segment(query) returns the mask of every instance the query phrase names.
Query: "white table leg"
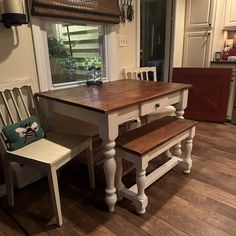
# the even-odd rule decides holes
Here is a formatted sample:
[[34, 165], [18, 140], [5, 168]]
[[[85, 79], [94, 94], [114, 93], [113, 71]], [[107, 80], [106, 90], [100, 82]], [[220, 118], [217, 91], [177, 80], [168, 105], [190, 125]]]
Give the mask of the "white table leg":
[[105, 201], [108, 206], [110, 212], [113, 212], [114, 210], [115, 205], [117, 201], [117, 199], [116, 190], [114, 185], [115, 181], [116, 166], [115, 157], [114, 159], [115, 153], [116, 153], [114, 148], [115, 146], [115, 142], [110, 140], [106, 141], [103, 140], [104, 152], [104, 161], [103, 166], [106, 179], [106, 186], [105, 193], [106, 191]]
[[116, 173], [115, 182], [115, 186], [117, 190], [117, 194], [118, 200], [119, 201], [123, 199], [123, 195], [122, 191], [125, 187], [122, 181], [122, 174], [123, 170], [122, 163], [122, 158], [118, 155], [116, 155]]

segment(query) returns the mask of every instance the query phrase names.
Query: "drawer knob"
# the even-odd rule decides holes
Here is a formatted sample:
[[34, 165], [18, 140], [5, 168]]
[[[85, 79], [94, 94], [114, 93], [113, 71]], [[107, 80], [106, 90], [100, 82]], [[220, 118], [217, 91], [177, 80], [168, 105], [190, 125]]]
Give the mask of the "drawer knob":
[[160, 106], [160, 104], [158, 102], [155, 106], [155, 108], [159, 108]]

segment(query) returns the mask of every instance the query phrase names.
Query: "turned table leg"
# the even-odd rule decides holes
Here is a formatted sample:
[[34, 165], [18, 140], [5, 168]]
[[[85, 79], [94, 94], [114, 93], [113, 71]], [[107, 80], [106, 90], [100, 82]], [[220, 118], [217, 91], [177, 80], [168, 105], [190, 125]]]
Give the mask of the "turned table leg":
[[104, 158], [103, 166], [106, 179], [106, 186], [105, 193], [106, 191], [105, 201], [108, 206], [110, 212], [113, 212], [114, 210], [115, 205], [117, 201], [116, 190], [114, 185], [115, 181], [116, 165], [115, 158], [114, 160], [115, 152], [116, 154], [114, 147], [115, 147], [115, 143], [116, 142], [108, 140], [110, 141], [104, 141], [104, 145], [103, 143], [104, 149]]
[[122, 191], [125, 187], [122, 181], [122, 174], [123, 170], [122, 165], [122, 158], [118, 155], [116, 155], [116, 173], [115, 182], [115, 186], [117, 190], [117, 194], [118, 200], [119, 201], [123, 199], [123, 195]]

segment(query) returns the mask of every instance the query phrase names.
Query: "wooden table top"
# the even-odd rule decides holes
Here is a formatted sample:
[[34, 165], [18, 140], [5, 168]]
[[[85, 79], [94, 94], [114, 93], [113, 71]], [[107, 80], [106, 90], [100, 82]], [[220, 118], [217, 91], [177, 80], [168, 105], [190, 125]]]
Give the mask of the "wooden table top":
[[107, 113], [111, 112], [128, 107], [129, 106], [137, 104], [157, 98], [178, 91], [192, 87], [190, 84], [172, 83], [158, 82], [149, 81], [133, 80], [125, 79], [121, 80], [106, 82], [101, 86], [81, 86], [70, 88], [49, 91], [36, 93], [36, 96], [59, 102], [103, 113]]

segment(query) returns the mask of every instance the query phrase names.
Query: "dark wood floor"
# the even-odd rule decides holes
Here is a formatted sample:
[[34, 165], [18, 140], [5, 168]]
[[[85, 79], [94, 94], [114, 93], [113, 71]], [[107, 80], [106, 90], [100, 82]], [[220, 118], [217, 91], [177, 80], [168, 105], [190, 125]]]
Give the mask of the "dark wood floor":
[[[64, 235], [125, 235], [129, 236], [138, 235], [178, 236], [191, 235], [204, 236], [213, 235], [217, 236], [236, 235], [236, 126], [228, 124], [200, 123], [197, 128], [197, 135], [194, 141], [193, 157], [193, 167], [190, 175], [184, 175], [177, 166], [146, 190], [149, 201], [146, 214], [142, 216], [136, 215], [134, 207], [127, 199], [117, 204], [115, 213], [109, 213], [103, 201], [104, 193], [102, 184], [97, 183], [97, 190], [93, 191], [89, 189], [86, 172], [80, 168], [80, 174], [76, 174], [77, 166], [69, 166], [60, 173], [60, 188], [64, 225], [60, 228], [48, 223], [53, 214], [50, 202], [50, 197], [46, 179], [39, 181], [28, 187], [16, 192], [16, 206], [12, 209], [8, 209], [5, 196], [0, 201], [0, 235], [51, 235], [55, 236]], [[130, 183], [134, 178], [133, 172], [125, 177], [125, 182]]]

